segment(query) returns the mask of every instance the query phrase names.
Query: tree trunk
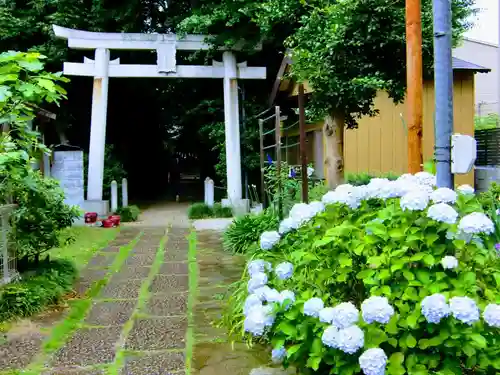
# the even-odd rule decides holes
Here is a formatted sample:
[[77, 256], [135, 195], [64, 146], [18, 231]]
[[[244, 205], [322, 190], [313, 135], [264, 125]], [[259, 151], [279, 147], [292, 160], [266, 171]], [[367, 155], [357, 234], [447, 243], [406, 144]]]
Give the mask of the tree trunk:
[[344, 161], [343, 157], [344, 153], [344, 116], [339, 113], [332, 113], [325, 118], [323, 131], [325, 142], [325, 152], [324, 161], [326, 168], [326, 179], [328, 187], [332, 189], [344, 182]]

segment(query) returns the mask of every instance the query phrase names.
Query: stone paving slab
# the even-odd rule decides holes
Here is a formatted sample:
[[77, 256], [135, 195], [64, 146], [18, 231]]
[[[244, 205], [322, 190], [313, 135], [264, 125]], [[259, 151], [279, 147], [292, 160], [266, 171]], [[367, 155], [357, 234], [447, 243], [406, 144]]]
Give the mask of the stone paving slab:
[[188, 246], [187, 246], [182, 250], [176, 250], [167, 245], [167, 249], [165, 252], [165, 256], [164, 258], [165, 262], [187, 262], [188, 260]]
[[26, 335], [20, 335], [14, 338], [6, 340], [0, 344], [0, 370], [22, 368], [28, 365], [39, 351], [45, 336], [39, 333], [34, 332]]
[[184, 370], [185, 362], [184, 354], [180, 352], [166, 352], [162, 353], [152, 353], [126, 357], [125, 361], [125, 365], [120, 375], [165, 375]]
[[105, 371], [98, 369], [77, 369], [69, 367], [65, 367], [61, 368], [51, 369], [47, 371], [42, 373], [41, 375], [104, 375]]
[[85, 321], [86, 324], [100, 326], [116, 326], [125, 324], [131, 316], [136, 304], [135, 299], [130, 301], [116, 301], [94, 302], [92, 307]]
[[81, 272], [79, 277], [76, 282], [74, 288], [77, 293], [82, 295], [86, 293], [88, 289], [92, 286], [92, 284], [102, 279], [106, 276], [107, 270], [103, 269], [92, 269], [86, 268]]
[[184, 315], [187, 311], [187, 306], [188, 294], [173, 294], [171, 295], [159, 296], [155, 296], [151, 297], [147, 304], [145, 308], [145, 313], [154, 316], [162, 317]]
[[127, 339], [126, 345], [126, 349], [133, 350], [154, 350], [177, 349], [181, 349], [185, 347], [185, 338], [187, 326], [187, 318], [151, 318], [149, 319], [139, 319], [135, 322], [134, 326]]
[[159, 274], [166, 275], [187, 275], [189, 272], [189, 264], [186, 262], [180, 262], [176, 263], [163, 263], [159, 271]]
[[99, 296], [101, 298], [129, 299], [133, 299], [138, 297], [140, 289], [142, 282], [139, 278], [134, 280], [130, 280], [123, 282], [110, 282], [101, 292]]
[[173, 275], [171, 276], [157, 275], [150, 286], [150, 290], [152, 294], [159, 293], [170, 293], [187, 292], [189, 288], [189, 279], [188, 275]]
[[152, 268], [145, 266], [133, 266], [123, 265], [120, 271], [112, 275], [111, 282], [121, 282], [133, 279], [143, 279], [147, 278]]
[[111, 253], [107, 252], [109, 253], [99, 253], [95, 254], [93, 258], [91, 259], [87, 265], [88, 268], [104, 268], [108, 267], [112, 265], [115, 259], [116, 254], [115, 253]]
[[119, 246], [108, 246], [108, 247], [101, 249], [100, 252], [105, 253], [117, 253], [119, 252], [121, 247]]
[[151, 266], [155, 260], [157, 249], [151, 249], [150, 253], [144, 254], [132, 254], [128, 257], [123, 266], [123, 267], [127, 267]]
[[120, 336], [122, 327], [111, 327], [109, 328], [103, 328], [81, 329], [77, 331], [71, 339], [65, 345], [65, 346], [56, 353], [54, 358], [53, 367], [85, 366], [108, 363], [114, 360], [116, 348], [115, 346]]

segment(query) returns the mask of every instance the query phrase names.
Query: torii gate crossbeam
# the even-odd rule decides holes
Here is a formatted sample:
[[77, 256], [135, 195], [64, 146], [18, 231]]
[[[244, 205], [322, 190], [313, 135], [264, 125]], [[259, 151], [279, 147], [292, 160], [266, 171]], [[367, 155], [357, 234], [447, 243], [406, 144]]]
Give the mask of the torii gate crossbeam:
[[[53, 25], [53, 29], [56, 37], [67, 40], [69, 48], [95, 50], [95, 60], [85, 58], [83, 63], [64, 62], [63, 72], [67, 75], [90, 76], [94, 78], [91, 121], [87, 191], [87, 199], [99, 214], [107, 213], [107, 202], [102, 200], [103, 191], [104, 158], [109, 78], [214, 78], [223, 79], [226, 149], [227, 179], [227, 195], [233, 206], [240, 206], [242, 201], [241, 159], [238, 92], [237, 79], [266, 79], [266, 67], [248, 67], [246, 63], [237, 64], [233, 51], [223, 51], [223, 62], [213, 62], [212, 66], [176, 65], [176, 50], [206, 50], [211, 47], [205, 42], [207, 36], [199, 35], [187, 35], [182, 38], [174, 34], [105, 33], [76, 30]], [[157, 50], [157, 65], [120, 64], [119, 59], [110, 60], [110, 49], [127, 50]]]

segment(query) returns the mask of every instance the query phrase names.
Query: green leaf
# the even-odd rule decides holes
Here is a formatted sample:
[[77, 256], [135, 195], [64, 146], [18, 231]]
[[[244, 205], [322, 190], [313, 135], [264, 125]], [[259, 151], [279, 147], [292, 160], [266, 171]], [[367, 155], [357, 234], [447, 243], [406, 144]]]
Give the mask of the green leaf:
[[405, 367], [403, 366], [404, 360], [405, 359], [404, 354], [400, 352], [396, 352], [391, 355], [389, 359], [388, 368], [388, 374], [391, 375], [403, 375], [407, 372], [406, 371]]
[[432, 266], [436, 264], [435, 258], [430, 254], [426, 254], [423, 258], [424, 263], [428, 266]]
[[283, 321], [279, 324], [278, 329], [278, 330], [282, 332], [289, 337], [295, 337], [297, 333], [297, 331], [296, 326], [287, 321]]
[[17, 62], [19, 63], [18, 64], [25, 69], [31, 72], [37, 72], [43, 69], [44, 65], [42, 62], [34, 60], [32, 61], [21, 60]]
[[481, 335], [479, 334], [470, 334], [469, 338], [472, 339], [473, 342], [470, 344], [477, 348], [482, 349], [486, 348], [487, 344], [487, 342], [485, 338]]
[[406, 345], [410, 348], [414, 348], [416, 346], [417, 342], [417, 340], [409, 333], [407, 337], [406, 338]]
[[389, 232], [389, 236], [394, 239], [399, 239], [403, 237], [404, 237], [404, 233], [402, 229], [400, 228], [394, 228], [396, 229], [391, 229]]
[[326, 236], [321, 239], [314, 242], [313, 247], [322, 247], [334, 241], [335, 239], [335, 237], [328, 237]]
[[463, 346], [462, 349], [465, 354], [470, 357], [476, 354], [476, 351], [471, 345], [467, 344]]
[[348, 255], [344, 254], [340, 254], [338, 258], [339, 263], [341, 267], [351, 267], [352, 265], [352, 260]]
[[287, 358], [289, 358], [294, 354], [301, 348], [302, 344], [297, 344], [292, 346], [287, 349]]
[[415, 279], [415, 277], [413, 273], [408, 270], [404, 270], [403, 272], [403, 276], [404, 276], [406, 280], [411, 281]]
[[56, 86], [53, 81], [45, 79], [38, 79], [37, 81], [38, 85], [39, 85], [47, 90], [52, 92], [56, 90], [55, 89]]
[[365, 279], [369, 278], [374, 275], [375, 271], [373, 270], [366, 269], [358, 273], [356, 276], [359, 279]]
[[322, 360], [322, 357], [312, 356], [311, 358], [310, 356], [307, 362], [307, 366], [315, 371], [317, 371]]

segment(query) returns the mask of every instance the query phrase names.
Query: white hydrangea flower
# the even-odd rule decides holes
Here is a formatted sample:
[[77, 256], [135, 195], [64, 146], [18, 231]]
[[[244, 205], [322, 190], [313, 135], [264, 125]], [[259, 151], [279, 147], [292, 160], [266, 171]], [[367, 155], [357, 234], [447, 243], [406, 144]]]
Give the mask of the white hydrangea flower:
[[272, 360], [273, 363], [278, 364], [282, 362], [286, 355], [286, 350], [283, 346], [279, 347], [281, 348], [273, 349], [271, 354]]
[[425, 191], [415, 190], [406, 194], [401, 198], [400, 202], [400, 206], [402, 210], [421, 211], [428, 207], [429, 201], [429, 195]]
[[274, 323], [274, 316], [272, 313], [272, 307], [268, 305], [267, 306], [255, 307], [250, 310], [244, 321], [244, 328], [245, 332], [248, 332], [255, 336], [262, 336], [266, 328], [271, 327]]
[[340, 193], [351, 193], [355, 188], [356, 187], [350, 184], [340, 184], [342, 185], [338, 185], [335, 189], [335, 192]]
[[454, 224], [458, 218], [458, 214], [456, 210], [452, 207], [445, 203], [438, 203], [430, 206], [427, 213], [427, 217], [433, 220], [449, 224]]
[[281, 297], [279, 292], [275, 289], [271, 289], [270, 287], [270, 289], [265, 291], [264, 297], [266, 302], [270, 303], [279, 302]]
[[471, 325], [479, 320], [480, 316], [480, 312], [477, 306], [475, 301], [468, 297], [452, 297], [449, 301], [450, 308], [451, 312], [456, 319], [466, 324]]
[[310, 220], [316, 215], [308, 204], [302, 203], [298, 203], [293, 206], [289, 213], [289, 217], [292, 221], [292, 226], [296, 229]]
[[415, 176], [419, 184], [422, 185], [435, 186], [436, 184], [436, 178], [433, 174], [426, 172], [419, 172], [415, 174]]
[[282, 262], [275, 268], [275, 272], [277, 276], [280, 280], [286, 280], [292, 277], [294, 268], [292, 263], [288, 262]]
[[427, 321], [427, 322], [436, 324], [440, 322], [444, 318], [449, 316], [450, 312], [450, 308], [446, 302], [446, 299], [444, 295], [438, 293], [424, 298], [421, 303], [421, 307], [422, 313]]
[[382, 349], [378, 348], [370, 348], [363, 353], [359, 358], [359, 363], [364, 375], [384, 375], [387, 362], [387, 357], [385, 353]]
[[298, 227], [297, 223], [292, 218], [288, 217], [280, 222], [278, 232], [280, 233], [279, 234], [283, 235], [289, 232]]
[[353, 325], [358, 322], [359, 318], [359, 312], [357, 308], [350, 302], [341, 303], [333, 308], [333, 313], [332, 324], [340, 329], [349, 327]]
[[270, 250], [279, 242], [280, 238], [280, 234], [276, 231], [268, 231], [262, 233], [260, 239], [260, 246], [262, 250]]
[[243, 311], [245, 316], [247, 316], [250, 310], [255, 307], [260, 307], [262, 306], [262, 302], [260, 298], [255, 294], [250, 294], [246, 299], [244, 305]]
[[318, 317], [319, 315], [319, 311], [324, 308], [324, 304], [322, 300], [319, 298], [315, 297], [308, 300], [304, 303], [303, 311], [305, 315], [314, 317]]
[[261, 301], [265, 301], [266, 300], [266, 296], [270, 294], [271, 289], [269, 286], [265, 285], [262, 286], [254, 290], [253, 294], [257, 295]]
[[325, 210], [325, 206], [322, 202], [318, 201], [314, 201], [309, 204], [309, 205], [312, 212], [316, 215]]
[[295, 293], [289, 290], [285, 290], [280, 293], [280, 297], [279, 301], [281, 305], [286, 304], [285, 308], [288, 309], [295, 301]]
[[466, 184], [459, 186], [457, 189], [460, 194], [468, 195], [472, 195], [475, 193], [475, 189], [472, 186]]
[[322, 336], [322, 342], [327, 346], [333, 348], [338, 349], [348, 354], [353, 354], [357, 351], [364, 346], [364, 333], [357, 325], [353, 325], [339, 330], [333, 325], [326, 328]]
[[463, 217], [460, 221], [458, 226], [458, 230], [466, 234], [477, 234], [479, 233], [492, 234], [495, 230], [493, 222], [484, 213], [475, 212], [470, 214]]
[[308, 167], [307, 170], [307, 176], [310, 177], [312, 176], [315, 170], [314, 168], [310, 167]]
[[319, 311], [319, 320], [322, 322], [331, 324], [333, 320], [334, 310], [335, 309], [331, 307], [328, 307], [324, 308]]
[[415, 185], [419, 184], [419, 182], [418, 178], [411, 174], [407, 173], [406, 173], [397, 178], [397, 180], [396, 181], [408, 184]]
[[352, 209], [358, 208], [361, 202], [352, 194], [346, 190], [344, 191], [340, 191], [328, 192], [323, 196], [322, 201], [325, 204], [330, 204], [339, 203], [344, 204], [348, 206]]
[[496, 304], [491, 304], [487, 305], [483, 313], [483, 318], [488, 325], [492, 327], [499, 328], [500, 328], [500, 305]]
[[266, 274], [262, 272], [258, 272], [253, 275], [249, 280], [247, 286], [248, 291], [250, 294], [254, 293], [257, 289], [264, 286], [268, 282], [268, 278]]
[[352, 196], [358, 201], [368, 200], [368, 199], [372, 198], [371, 193], [372, 193], [369, 187], [365, 185], [361, 185], [363, 186], [358, 186], [353, 189], [351, 193]]
[[372, 184], [377, 187], [374, 192], [374, 198], [387, 199], [392, 198], [399, 197], [401, 193], [400, 185], [398, 183], [391, 181], [387, 179], [371, 179], [371, 184], [374, 180], [378, 181]]
[[446, 256], [442, 258], [441, 263], [444, 269], [454, 269], [458, 267], [458, 260], [456, 257], [452, 256]]
[[363, 301], [361, 307], [363, 320], [369, 324], [376, 322], [384, 324], [388, 323], [394, 313], [394, 308], [390, 305], [388, 299], [385, 297], [377, 296], [373, 296]]
[[439, 188], [437, 189], [431, 193], [431, 200], [435, 203], [447, 203], [452, 204], [456, 202], [457, 198], [457, 194], [454, 190], [447, 188]]
[[247, 268], [248, 274], [249, 272], [250, 277], [258, 273], [261, 273], [272, 270], [272, 265], [268, 262], [263, 260], [257, 259], [259, 260], [254, 260], [248, 263]]

